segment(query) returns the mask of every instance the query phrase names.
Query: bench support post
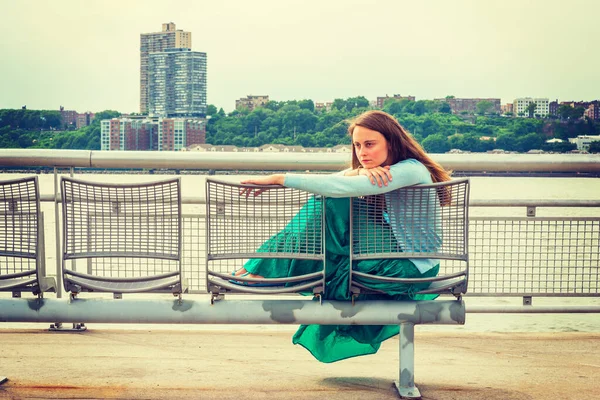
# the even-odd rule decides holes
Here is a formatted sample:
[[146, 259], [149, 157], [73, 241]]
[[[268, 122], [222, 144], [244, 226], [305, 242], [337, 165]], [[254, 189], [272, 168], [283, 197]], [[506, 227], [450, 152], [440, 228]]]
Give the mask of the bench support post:
[[399, 344], [399, 362], [400, 366], [399, 371], [399, 381], [394, 382], [401, 398], [416, 399], [421, 399], [421, 395], [414, 383], [414, 323], [408, 322], [404, 322], [400, 324]]

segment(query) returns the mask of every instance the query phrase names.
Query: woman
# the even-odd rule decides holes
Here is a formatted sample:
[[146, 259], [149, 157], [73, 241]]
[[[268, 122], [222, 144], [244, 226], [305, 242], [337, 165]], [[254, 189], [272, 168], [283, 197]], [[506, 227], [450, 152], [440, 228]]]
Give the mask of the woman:
[[[264, 185], [280, 185], [312, 192], [326, 197], [326, 245], [327, 270], [325, 299], [348, 300], [349, 222], [349, 197], [355, 197], [382, 194], [402, 187], [450, 180], [449, 173], [429, 157], [421, 147], [392, 116], [381, 111], [367, 111], [351, 122], [348, 131], [353, 140], [352, 167], [337, 174], [315, 176], [308, 174], [277, 174], [245, 180], [241, 183]], [[321, 362], [332, 362], [351, 357], [375, 353], [383, 340], [398, 334], [399, 326], [350, 326], [302, 325], [293, 337], [293, 342], [306, 348]], [[400, 260], [386, 259], [359, 261], [352, 268], [362, 272], [398, 278], [423, 278], [436, 276], [440, 268], [436, 260], [422, 259]], [[294, 260], [253, 259], [248, 261], [242, 269], [236, 271], [233, 275], [252, 278], [292, 276], [316, 271], [322, 268], [316, 261]], [[364, 299], [431, 299], [437, 297], [430, 295], [414, 295], [416, 291], [426, 288], [422, 284], [404, 285], [384, 283], [370, 284], [387, 295], [360, 295]], [[407, 232], [394, 224], [383, 223], [367, 229], [378, 229], [390, 238], [407, 237]], [[385, 208], [385, 200], [381, 197], [372, 208], [378, 213]], [[246, 189], [245, 195], [260, 194], [260, 190]], [[396, 240], [383, 240], [388, 245]], [[385, 211], [393, 213], [393, 208]]]

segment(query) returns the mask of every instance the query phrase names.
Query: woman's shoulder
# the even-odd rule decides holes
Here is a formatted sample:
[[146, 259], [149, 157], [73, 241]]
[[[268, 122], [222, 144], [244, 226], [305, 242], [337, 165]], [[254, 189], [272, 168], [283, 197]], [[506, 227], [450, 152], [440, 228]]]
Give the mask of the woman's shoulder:
[[403, 160], [391, 166], [392, 175], [396, 171], [401, 174], [404, 173], [410, 173], [416, 175], [418, 183], [431, 183], [431, 176], [429, 171], [426, 166], [419, 161], [410, 157], [409, 159]]
[[411, 158], [405, 160], [403, 160], [391, 166], [391, 168], [398, 168], [416, 170], [423, 170], [427, 171], [427, 168], [419, 161], [415, 159]]

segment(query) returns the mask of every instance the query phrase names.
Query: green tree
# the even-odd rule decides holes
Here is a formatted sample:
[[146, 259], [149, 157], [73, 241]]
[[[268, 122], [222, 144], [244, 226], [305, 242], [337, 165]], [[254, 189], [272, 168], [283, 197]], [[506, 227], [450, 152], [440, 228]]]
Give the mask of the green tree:
[[369, 101], [363, 96], [356, 96], [358, 97], [353, 97], [346, 99], [345, 103], [346, 109], [349, 113], [355, 109], [361, 108], [365, 108], [369, 107]]
[[535, 110], [536, 110], [537, 106], [537, 104], [532, 102], [531, 103], [530, 102], [526, 108], [526, 111], [529, 117], [529, 118], [533, 118]]
[[340, 98], [335, 98], [332, 105], [332, 109], [343, 110], [347, 109], [346, 108], [346, 101]]
[[560, 119], [563, 120], [567, 120], [569, 119], [571, 115], [572, 107], [568, 105], [564, 104], [560, 104], [557, 110], [557, 113]]
[[476, 113], [479, 115], [484, 115], [488, 114], [493, 107], [493, 103], [489, 101], [485, 100], [478, 102], [476, 106]]
[[541, 149], [544, 142], [543, 137], [536, 133], [530, 133], [517, 139], [517, 149], [515, 150], [522, 152], [526, 152], [530, 150], [536, 150]]
[[217, 109], [215, 105], [209, 104], [207, 107], [207, 114], [208, 116], [212, 116], [216, 114], [217, 113]]
[[450, 150], [450, 146], [447, 139], [444, 135], [440, 134], [433, 134], [435, 135], [430, 135], [422, 141], [422, 145], [427, 152], [434, 153], [445, 153]]
[[590, 153], [600, 153], [600, 141], [592, 141], [589, 146], [588, 151]]
[[578, 119], [582, 118], [584, 113], [585, 113], [585, 108], [583, 107], [575, 107], [572, 112], [572, 119]]
[[510, 133], [503, 133], [498, 136], [496, 142], [496, 149], [500, 149], [508, 151], [511, 151], [516, 150], [517, 146], [517, 138], [514, 134]]
[[305, 100], [302, 100], [298, 102], [298, 106], [302, 109], [309, 110], [307, 111], [314, 112], [315, 110], [315, 106], [313, 101], [309, 99]]
[[549, 152], [564, 153], [569, 152], [576, 149], [576, 144], [568, 142], [560, 142], [556, 143], [546, 143], [542, 144], [542, 150]]
[[451, 114], [451, 108], [450, 104], [446, 102], [442, 102], [442, 103], [440, 106], [439, 111], [440, 113], [444, 113]]

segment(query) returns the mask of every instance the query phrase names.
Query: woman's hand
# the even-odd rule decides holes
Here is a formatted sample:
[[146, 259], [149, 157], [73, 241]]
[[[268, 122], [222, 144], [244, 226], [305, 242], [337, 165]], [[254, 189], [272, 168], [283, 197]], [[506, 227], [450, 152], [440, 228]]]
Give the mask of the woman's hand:
[[392, 176], [390, 170], [390, 166], [377, 167], [371, 168], [358, 168], [358, 175], [363, 175], [367, 176], [373, 185], [377, 184], [380, 187], [384, 186], [388, 186], [388, 182], [392, 181]]
[[[253, 178], [241, 181], [240, 183], [244, 184], [265, 185], [283, 185], [285, 178], [285, 174], [274, 174], [271, 175]], [[245, 188], [240, 191], [240, 195], [246, 195], [247, 198], [251, 193], [256, 197], [268, 189], [249, 188]]]

